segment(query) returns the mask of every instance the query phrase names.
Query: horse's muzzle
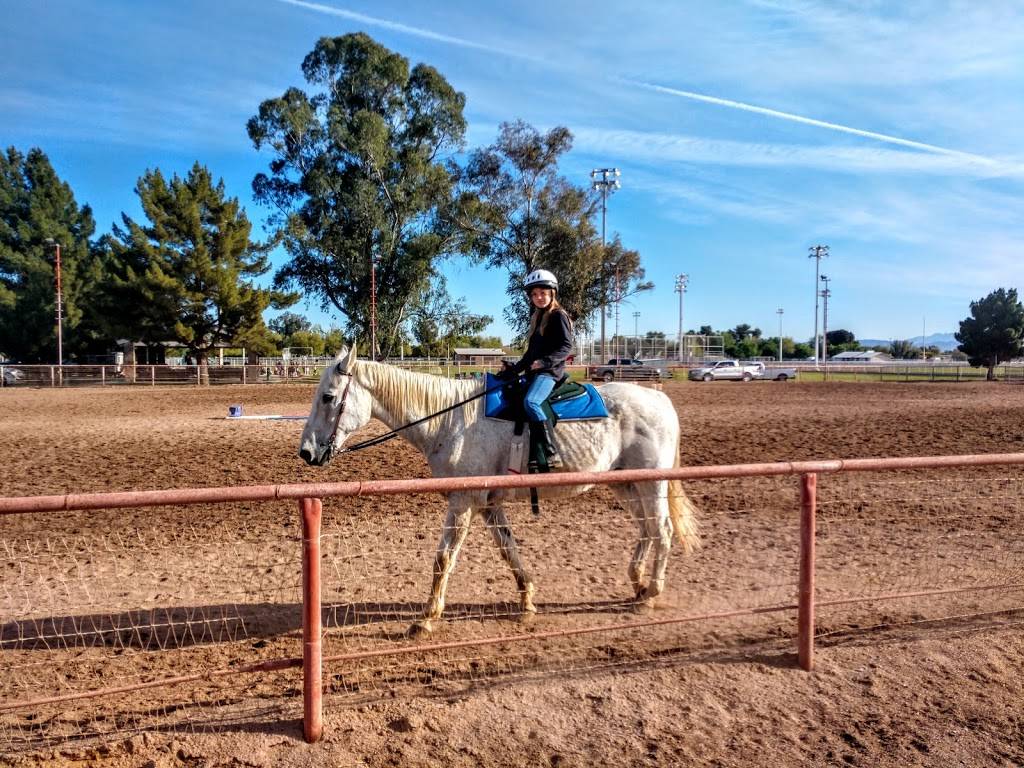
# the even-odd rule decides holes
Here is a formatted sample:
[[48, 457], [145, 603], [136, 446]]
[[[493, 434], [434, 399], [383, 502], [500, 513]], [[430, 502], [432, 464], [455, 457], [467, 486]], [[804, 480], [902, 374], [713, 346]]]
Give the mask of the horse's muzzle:
[[312, 451], [304, 447], [300, 449], [298, 456], [309, 465], [314, 466], [324, 466], [329, 462], [332, 456], [331, 446], [329, 445], [320, 450], [317, 450], [316, 454]]

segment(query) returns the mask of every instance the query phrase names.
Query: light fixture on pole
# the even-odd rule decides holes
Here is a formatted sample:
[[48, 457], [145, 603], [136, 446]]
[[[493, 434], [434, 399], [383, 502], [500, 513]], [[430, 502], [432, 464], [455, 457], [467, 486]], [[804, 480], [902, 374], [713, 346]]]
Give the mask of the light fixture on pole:
[[683, 272], [676, 276], [675, 290], [679, 295], [679, 320], [677, 346], [677, 355], [679, 362], [683, 361], [684, 316], [684, 295], [687, 289], [689, 280], [689, 276]]
[[62, 323], [63, 319], [62, 304], [61, 261], [61, 245], [52, 238], [47, 238], [44, 242], [49, 245], [53, 246], [55, 250], [55, 269], [56, 303], [57, 343], [57, 365], [61, 366], [63, 362], [62, 345]]
[[809, 258], [814, 258], [816, 262], [815, 285], [815, 303], [814, 326], [814, 359], [816, 367], [819, 362], [819, 336], [818, 329], [819, 307], [819, 288], [820, 262], [822, 258], [829, 256], [829, 246], [817, 245], [810, 248]]
[[[602, 270], [604, 267], [603, 261], [605, 256], [606, 234], [606, 217], [607, 195], [622, 187], [618, 179], [621, 171], [617, 168], [599, 168], [591, 171], [592, 189], [598, 190], [601, 194], [602, 208], [601, 242], [602, 248]], [[604, 292], [600, 309], [601, 315], [601, 359], [607, 359], [605, 322], [606, 318], [606, 293], [607, 286], [601, 286]], [[618, 309], [619, 289], [619, 279], [617, 269], [614, 286], [615, 290], [616, 311]]]
[[776, 311], [779, 321], [778, 361], [781, 363], [783, 359], [783, 333], [782, 328], [784, 309], [779, 307]]

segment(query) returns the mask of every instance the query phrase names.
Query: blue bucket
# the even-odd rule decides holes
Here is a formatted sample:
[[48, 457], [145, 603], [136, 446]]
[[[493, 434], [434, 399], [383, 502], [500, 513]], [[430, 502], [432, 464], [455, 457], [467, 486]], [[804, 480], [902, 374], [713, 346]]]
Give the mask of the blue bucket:
[[243, 410], [242, 405], [238, 404], [236, 405], [229, 405], [228, 412], [228, 416], [233, 418], [237, 418], [243, 416]]

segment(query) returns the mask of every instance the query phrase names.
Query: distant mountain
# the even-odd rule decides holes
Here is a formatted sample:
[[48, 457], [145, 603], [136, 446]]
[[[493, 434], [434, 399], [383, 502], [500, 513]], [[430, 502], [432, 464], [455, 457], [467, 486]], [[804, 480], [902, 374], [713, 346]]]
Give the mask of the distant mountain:
[[[953, 333], [936, 333], [924, 337], [924, 347], [934, 346], [943, 351], [951, 351], [957, 348], [958, 344]], [[858, 341], [863, 347], [883, 346], [887, 346], [891, 343], [892, 339], [858, 339]], [[921, 336], [904, 337], [917, 347], [921, 346]], [[892, 337], [895, 339], [900, 337]]]

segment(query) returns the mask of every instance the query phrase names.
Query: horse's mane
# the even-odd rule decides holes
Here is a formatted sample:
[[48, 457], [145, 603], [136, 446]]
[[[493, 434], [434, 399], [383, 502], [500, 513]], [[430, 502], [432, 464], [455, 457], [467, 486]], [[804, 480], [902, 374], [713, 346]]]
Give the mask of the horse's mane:
[[[409, 416], [420, 417], [429, 415], [448, 407], [478, 391], [480, 384], [472, 381], [455, 381], [435, 375], [408, 371], [398, 367], [370, 361], [358, 361], [355, 368], [355, 377], [372, 390], [379, 405], [395, 417]], [[475, 411], [481, 401], [475, 401], [465, 406]]]

